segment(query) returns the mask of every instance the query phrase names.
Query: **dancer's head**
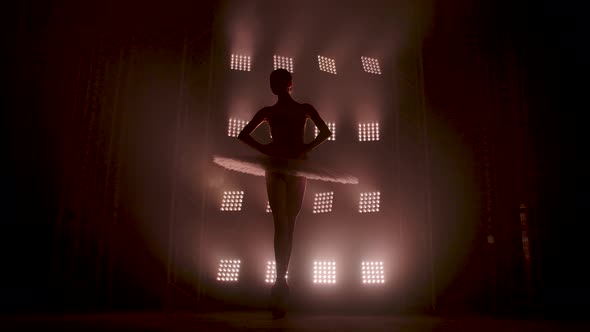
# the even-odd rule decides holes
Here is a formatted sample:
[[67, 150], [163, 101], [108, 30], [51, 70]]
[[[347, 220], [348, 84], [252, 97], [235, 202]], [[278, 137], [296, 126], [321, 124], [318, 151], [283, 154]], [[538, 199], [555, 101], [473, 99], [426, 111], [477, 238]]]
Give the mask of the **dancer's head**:
[[290, 94], [292, 85], [292, 77], [288, 70], [282, 69], [276, 69], [271, 73], [270, 78], [270, 83], [271, 89], [274, 94], [278, 96], [286, 94]]

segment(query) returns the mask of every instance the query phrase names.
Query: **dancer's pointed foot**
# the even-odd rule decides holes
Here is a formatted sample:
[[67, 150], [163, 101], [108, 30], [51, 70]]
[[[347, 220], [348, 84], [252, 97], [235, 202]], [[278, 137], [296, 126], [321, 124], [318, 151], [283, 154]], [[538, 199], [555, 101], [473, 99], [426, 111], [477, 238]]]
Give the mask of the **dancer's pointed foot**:
[[277, 319], [282, 318], [286, 315], [287, 303], [289, 292], [289, 288], [286, 282], [278, 282], [271, 288], [271, 300], [270, 307], [273, 319]]

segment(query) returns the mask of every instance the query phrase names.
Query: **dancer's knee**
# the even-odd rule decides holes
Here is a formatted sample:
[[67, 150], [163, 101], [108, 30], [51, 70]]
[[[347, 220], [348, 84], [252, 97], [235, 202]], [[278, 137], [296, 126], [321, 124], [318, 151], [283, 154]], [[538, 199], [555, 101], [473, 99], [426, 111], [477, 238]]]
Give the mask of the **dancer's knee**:
[[290, 233], [292, 233], [295, 227], [297, 218], [297, 214], [296, 214], [288, 217], [288, 224], [287, 222], [288, 228]]
[[288, 239], [291, 231], [291, 228], [286, 223], [282, 223], [284, 224], [275, 225], [275, 238], [280, 239]]

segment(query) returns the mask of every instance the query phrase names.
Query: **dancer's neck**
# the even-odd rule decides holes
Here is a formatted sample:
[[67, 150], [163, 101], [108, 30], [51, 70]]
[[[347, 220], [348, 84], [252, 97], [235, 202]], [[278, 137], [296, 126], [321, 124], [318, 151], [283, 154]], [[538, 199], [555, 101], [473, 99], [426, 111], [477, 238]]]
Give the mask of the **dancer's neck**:
[[285, 93], [283, 94], [277, 95], [278, 99], [277, 103], [293, 102], [294, 101], [290, 94], [289, 93]]

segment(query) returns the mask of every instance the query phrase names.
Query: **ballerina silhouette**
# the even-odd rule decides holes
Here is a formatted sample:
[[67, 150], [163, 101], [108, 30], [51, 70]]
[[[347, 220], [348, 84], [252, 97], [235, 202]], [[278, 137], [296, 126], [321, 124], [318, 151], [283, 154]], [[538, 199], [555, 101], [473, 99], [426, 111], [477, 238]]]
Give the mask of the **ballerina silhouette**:
[[[244, 128], [238, 137], [243, 142], [263, 153], [271, 157], [288, 158], [304, 158], [305, 154], [326, 140], [332, 133], [312, 105], [297, 103], [291, 96], [292, 82], [291, 74], [286, 69], [277, 69], [270, 74], [270, 84], [272, 92], [279, 98], [275, 105], [261, 109]], [[286, 275], [291, 253], [293, 234], [297, 217], [300, 211], [306, 188], [307, 179], [303, 176], [299, 176], [281, 173], [277, 171], [268, 171], [266, 175], [266, 184], [268, 197], [273, 216], [274, 226], [274, 245], [277, 277], [272, 293], [273, 302], [282, 302], [277, 297], [285, 298], [288, 291]], [[263, 121], [267, 121], [271, 129], [272, 143], [265, 145], [260, 144], [250, 135]], [[319, 129], [319, 135], [309, 144], [304, 143], [305, 124], [309, 117]], [[273, 311], [273, 316], [281, 316], [284, 306], [279, 303], [271, 304]]]
[[[274, 225], [274, 246], [276, 265], [276, 281], [272, 288], [270, 309], [274, 318], [283, 317], [286, 313], [286, 307], [289, 290], [286, 279], [286, 274], [290, 260], [295, 224], [301, 208], [308, 178], [312, 179], [345, 183], [359, 183], [356, 178], [334, 170], [314, 165], [308, 161], [308, 153], [332, 135], [331, 131], [312, 105], [298, 103], [290, 96], [293, 84], [291, 75], [286, 69], [277, 69], [270, 74], [270, 85], [272, 92], [279, 98], [275, 105], [263, 108], [256, 113], [251, 121], [243, 129], [237, 138], [268, 157], [261, 158], [234, 158], [214, 157], [214, 162], [228, 169], [256, 175], [265, 175], [267, 194], [272, 213]], [[261, 144], [250, 135], [263, 122], [267, 122], [271, 128], [272, 144]], [[304, 143], [304, 136], [307, 119], [311, 119], [320, 131], [311, 143]]]

